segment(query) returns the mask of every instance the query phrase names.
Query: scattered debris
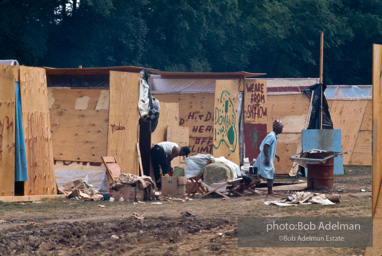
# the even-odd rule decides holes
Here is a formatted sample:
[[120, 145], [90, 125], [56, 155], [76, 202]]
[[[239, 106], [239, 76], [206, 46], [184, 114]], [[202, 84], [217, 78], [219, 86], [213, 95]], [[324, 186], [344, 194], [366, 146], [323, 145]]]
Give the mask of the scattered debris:
[[181, 215], [187, 217], [195, 217], [196, 215], [191, 213], [187, 211], [186, 212], [182, 212]]
[[[324, 205], [336, 205], [332, 201], [327, 198], [324, 194], [313, 193], [309, 192], [298, 192], [296, 193], [291, 195], [286, 198], [284, 198], [280, 200], [272, 201], [267, 201], [263, 203], [266, 205], [270, 205], [272, 204], [280, 206], [290, 206], [294, 205], [295, 206], [298, 204], [312, 204], [312, 203]], [[335, 198], [339, 203], [339, 197], [338, 195], [336, 196], [332, 196], [334, 200]]]
[[360, 189], [361, 192], [366, 192], [366, 190], [364, 189]]
[[112, 235], [111, 238], [117, 240], [120, 238], [116, 235]]
[[3, 224], [8, 222], [4, 220], [2, 220], [0, 219], [0, 224]]
[[133, 215], [133, 217], [141, 221], [142, 223], [144, 219], [144, 216], [142, 215], [140, 215], [134, 212]]
[[105, 208], [105, 205], [98, 205], [99, 208]]
[[150, 204], [154, 204], [159, 205], [164, 204], [160, 202], [153, 202]]
[[101, 200], [105, 197], [104, 196], [90, 184], [87, 182], [85, 182], [81, 179], [73, 181], [72, 181], [65, 184], [63, 186], [58, 189], [61, 193], [66, 195], [67, 197], [72, 199], [73, 198], [79, 199], [96, 201]]

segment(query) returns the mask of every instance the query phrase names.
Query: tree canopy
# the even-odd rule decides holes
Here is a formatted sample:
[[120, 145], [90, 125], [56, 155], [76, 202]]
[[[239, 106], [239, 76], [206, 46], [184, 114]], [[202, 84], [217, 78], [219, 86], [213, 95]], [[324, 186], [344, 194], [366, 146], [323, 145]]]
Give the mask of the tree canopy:
[[267, 77], [319, 77], [320, 30], [324, 32], [324, 83], [329, 84], [371, 84], [372, 43], [382, 43], [382, 1], [374, 0], [221, 0], [125, 0], [0, 0], [0, 59], [16, 59], [23, 65], [67, 68], [74, 67], [98, 67], [130, 65], [169, 71], [223, 72], [244, 71], [259, 73], [267, 73]]

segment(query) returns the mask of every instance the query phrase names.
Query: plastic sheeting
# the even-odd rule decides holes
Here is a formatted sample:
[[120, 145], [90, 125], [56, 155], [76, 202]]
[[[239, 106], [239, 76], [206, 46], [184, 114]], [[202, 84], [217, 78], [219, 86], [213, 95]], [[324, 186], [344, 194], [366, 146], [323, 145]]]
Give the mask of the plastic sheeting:
[[370, 85], [328, 85], [325, 91], [325, 95], [327, 99], [340, 100], [357, 100], [372, 99], [372, 86]]
[[87, 171], [63, 170], [57, 169], [55, 170], [56, 182], [59, 188], [60, 187], [69, 182], [81, 179], [85, 182], [92, 185], [95, 189], [101, 192], [108, 192], [107, 176], [105, 170], [91, 170]]
[[19, 64], [17, 60], [0, 60], [0, 65], [15, 65], [19, 66]]
[[22, 118], [21, 105], [20, 90], [20, 86], [18, 82], [15, 82], [15, 99], [16, 103], [15, 134], [15, 181], [17, 182], [28, 181], [28, 174], [27, 161], [25, 143], [23, 129]]
[[151, 78], [150, 85], [152, 94], [169, 93], [175, 93], [173, 94], [180, 93], [215, 93], [215, 87], [216, 79], [164, 79], [159, 75], [152, 75]]
[[150, 107], [149, 91], [149, 87], [146, 80], [142, 78], [140, 80], [139, 90], [139, 94], [138, 107], [140, 114], [140, 116], [144, 116], [148, 111]]
[[[309, 98], [311, 98], [313, 92], [313, 97], [311, 114], [309, 122], [307, 129], [319, 129], [320, 108], [321, 106], [321, 86], [323, 86], [323, 93], [324, 91], [325, 93], [326, 85], [316, 84], [303, 91]], [[327, 101], [324, 93], [323, 94], [323, 98], [322, 102], [323, 108], [323, 115], [322, 128], [325, 129], [333, 129], [333, 125], [329, 111], [329, 109]]]

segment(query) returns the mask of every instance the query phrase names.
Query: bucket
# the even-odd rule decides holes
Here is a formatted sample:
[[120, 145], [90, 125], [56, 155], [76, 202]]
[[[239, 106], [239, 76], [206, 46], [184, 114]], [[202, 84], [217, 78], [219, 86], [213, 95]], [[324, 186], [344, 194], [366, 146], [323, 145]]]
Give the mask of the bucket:
[[[308, 164], [307, 167], [308, 167], [307, 184], [308, 189], [319, 190], [332, 189], [334, 184], [334, 158], [329, 158], [326, 163], [320, 164]], [[315, 153], [308, 156], [310, 158], [318, 159], [322, 159], [326, 157], [332, 155], [325, 153]]]

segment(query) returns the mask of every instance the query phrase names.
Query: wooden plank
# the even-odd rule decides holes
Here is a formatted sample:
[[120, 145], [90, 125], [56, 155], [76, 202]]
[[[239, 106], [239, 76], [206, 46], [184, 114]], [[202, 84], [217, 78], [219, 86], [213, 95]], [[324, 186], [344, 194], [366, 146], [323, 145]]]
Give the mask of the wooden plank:
[[52, 195], [57, 194], [54, 170], [52, 141], [51, 136], [49, 107], [48, 98], [48, 93], [45, 69], [39, 68], [20, 66], [20, 86], [22, 109], [23, 128], [25, 139], [28, 170], [28, 174], [29, 180], [24, 183], [24, 195]]
[[293, 162], [290, 160], [290, 156], [291, 156], [297, 153], [296, 152], [298, 145], [301, 140], [301, 133], [282, 133], [278, 135], [276, 154], [278, 154], [280, 158], [280, 162], [277, 162], [276, 158], [274, 161], [275, 169], [275, 173], [278, 174], [289, 174], [290, 170], [293, 166]]
[[375, 196], [376, 201], [375, 213], [373, 217], [373, 224], [372, 247], [367, 247], [364, 256], [369, 256], [382, 255], [382, 190], [378, 191], [373, 191], [373, 195], [378, 195], [376, 196]]
[[48, 88], [49, 94], [49, 100], [54, 158], [57, 160], [76, 161], [82, 161], [101, 162], [101, 156], [106, 155], [107, 149], [108, 114], [109, 104], [109, 91], [104, 89], [83, 89], [61, 88]]
[[372, 131], [372, 100], [367, 100], [368, 103], [367, 104], [363, 119], [360, 129], [360, 130], [365, 131]]
[[172, 126], [168, 126], [167, 131], [167, 138], [168, 140], [176, 143], [180, 146], [188, 146], [189, 144], [189, 128], [187, 127]]
[[382, 83], [381, 79], [382, 71], [382, 45], [373, 44], [373, 79], [372, 94], [373, 104], [372, 108], [373, 131], [373, 144], [372, 148], [373, 156], [373, 162], [372, 173], [373, 177], [372, 192], [372, 205], [373, 213], [375, 212], [378, 195], [381, 186], [382, 174], [381, 166], [382, 156], [382, 123], [381, 125], [382, 117], [382, 102], [381, 91]]
[[179, 103], [179, 125], [183, 127], [189, 127], [190, 137], [190, 142], [191, 155], [196, 155], [197, 153], [208, 154], [212, 154], [213, 121], [214, 105], [214, 94], [209, 93], [207, 94], [159, 94], [154, 96], [162, 102], [175, 102]]
[[348, 151], [348, 154], [343, 155], [343, 165], [349, 165], [357, 138], [360, 127], [365, 113], [366, 107], [368, 102], [365, 100], [353, 101], [337, 100], [333, 102], [331, 113], [332, 121], [335, 129], [341, 129], [342, 151]]
[[66, 198], [66, 195], [61, 194], [59, 195], [39, 195], [21, 196], [4, 196], [0, 197], [0, 201], [5, 202], [25, 202], [40, 201], [46, 199], [53, 199]]
[[108, 156], [102, 156], [101, 158], [103, 163], [106, 168], [106, 171], [108, 179], [108, 183], [109, 185], [112, 181], [117, 180], [122, 172], [120, 167], [115, 158], [116, 157]]
[[239, 92], [238, 89], [239, 85], [237, 81], [233, 80], [217, 80], [215, 88], [214, 126], [213, 141], [213, 157], [219, 157], [223, 156], [229, 160], [239, 165], [240, 165], [238, 140], [239, 136], [238, 121], [238, 96]]
[[[307, 189], [307, 183], [305, 182], [303, 183], [294, 184], [286, 185], [274, 186], [273, 189], [273, 191], [302, 191]], [[267, 187], [257, 187], [256, 190], [265, 191], [269, 190], [268, 189]]]
[[88, 109], [84, 110], [72, 109], [51, 109], [51, 124], [54, 153], [54, 159], [58, 160], [75, 161], [80, 161], [101, 162], [101, 156], [105, 156], [107, 152], [108, 117], [109, 113], [108, 110], [98, 110]]
[[[173, 142], [177, 143], [180, 147], [187, 146], [189, 146], [189, 129], [188, 127], [170, 126], [167, 129], [167, 140]], [[185, 166], [185, 156], [183, 157], [176, 157], [176, 158], [172, 160], [172, 166], [179, 166], [184, 168]]]
[[351, 160], [350, 161], [350, 165], [365, 165], [369, 166], [372, 165], [372, 131], [359, 131], [356, 142], [354, 148]]
[[164, 141], [168, 140], [167, 137], [167, 127], [170, 126], [178, 126], [179, 122], [179, 103], [160, 102], [160, 114], [158, 124], [155, 130], [151, 135], [151, 141], [152, 145]]
[[104, 89], [79, 89], [75, 88], [55, 87], [48, 88], [49, 94], [49, 105], [51, 109], [77, 109], [100, 110], [104, 110], [109, 108], [109, 91]]
[[210, 94], [168, 94], [154, 95], [162, 102], [170, 102], [179, 103], [179, 125], [185, 127], [189, 127], [191, 137], [211, 137], [213, 133], [213, 122], [214, 100], [214, 94], [208, 93]]
[[17, 66], [5, 65], [0, 65], [0, 196], [14, 196], [15, 156], [15, 145], [14, 147], [15, 139], [15, 82], [18, 77], [18, 70]]
[[280, 119], [283, 121], [284, 127], [283, 133], [300, 133], [305, 128], [304, 126], [309, 107], [310, 101], [306, 95], [301, 93], [302, 94], [276, 95], [268, 96], [267, 102], [268, 108], [268, 113], [267, 132], [269, 133], [273, 128], [273, 121], [276, 119]]
[[138, 155], [136, 145], [138, 142], [139, 113], [137, 104], [139, 97], [139, 89], [140, 75], [135, 73], [110, 71], [110, 101], [109, 120], [108, 137], [107, 156], [114, 156], [117, 160], [123, 173], [131, 173], [137, 175], [139, 170]]

